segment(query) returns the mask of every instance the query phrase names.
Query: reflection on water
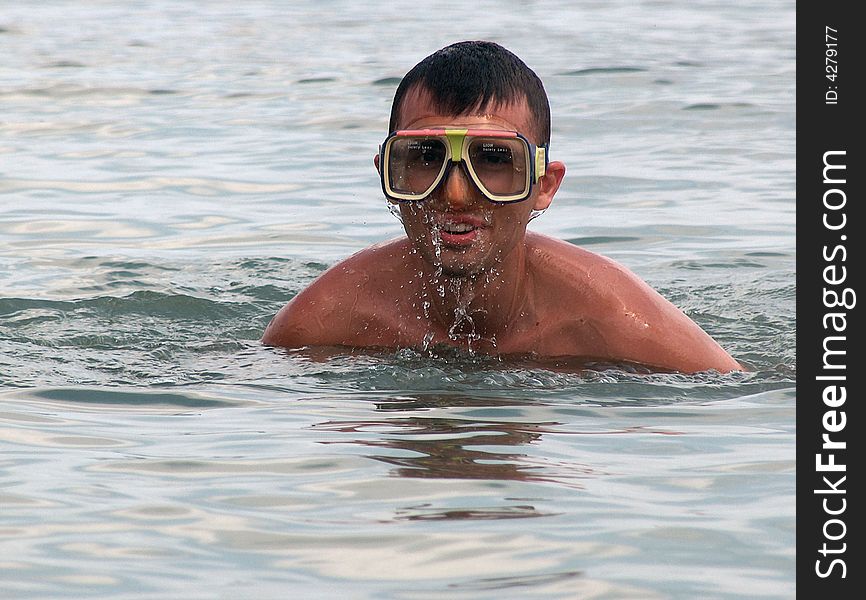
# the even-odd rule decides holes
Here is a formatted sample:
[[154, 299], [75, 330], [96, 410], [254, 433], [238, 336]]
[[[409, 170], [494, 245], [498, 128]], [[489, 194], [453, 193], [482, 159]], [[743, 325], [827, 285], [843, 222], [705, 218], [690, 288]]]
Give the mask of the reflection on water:
[[[55, 389], [6, 392], [0, 422], [0, 442], [4, 447], [4, 527], [0, 529], [0, 544], [14, 541], [23, 560], [7, 566], [18, 583], [50, 566], [52, 574], [39, 577], [46, 591], [65, 585], [70, 596], [97, 584], [107, 590], [145, 589], [181, 591], [179, 580], [212, 586], [213, 569], [234, 572], [236, 560], [266, 578], [293, 582], [315, 596], [310, 578], [329, 578], [395, 590], [408, 582], [429, 594], [525, 588], [567, 596], [576, 589], [619, 597], [652, 598], [653, 547], [690, 548], [680, 560], [679, 588], [690, 597], [704, 597], [706, 589], [736, 591], [769, 579], [786, 561], [780, 554], [792, 532], [787, 514], [786, 481], [793, 476], [793, 455], [775, 440], [794, 435], [776, 429], [794, 405], [777, 394], [705, 405], [576, 406], [571, 403], [464, 394], [415, 393], [373, 398], [348, 395], [289, 400], [274, 387], [241, 398], [221, 395], [228, 389], [197, 393]], [[743, 571], [723, 549], [748, 542], [761, 548], [754, 572]], [[611, 563], [641, 576], [597, 577]], [[718, 549], [710, 581], [701, 546]], [[755, 526], [774, 533], [763, 541], [752, 539]], [[746, 482], [753, 478], [767, 493], [755, 497]], [[750, 516], [746, 528], [733, 526], [745, 511]], [[460, 529], [436, 527], [460, 521]], [[91, 565], [81, 578], [81, 562]]]
[[[388, 450], [387, 454], [377, 453], [365, 454], [368, 458], [397, 467], [389, 472], [390, 477], [417, 479], [477, 480], [549, 483], [573, 490], [583, 489], [582, 479], [607, 475], [605, 471], [575, 460], [561, 460], [551, 457], [540, 459], [527, 446], [541, 442], [544, 435], [680, 435], [682, 431], [639, 425], [604, 431], [568, 431], [563, 423], [555, 421], [527, 422], [523, 418], [532, 415], [537, 403], [518, 404], [513, 400], [472, 396], [425, 394], [410, 398], [406, 397], [374, 403], [377, 411], [384, 412], [383, 418], [360, 421], [325, 421], [312, 426], [317, 430], [350, 434], [350, 439], [322, 440], [322, 444], [349, 444]], [[488, 520], [548, 516], [554, 515], [511, 497], [508, 504], [501, 506], [474, 506], [441, 510], [428, 502], [399, 509], [395, 518], [413, 520]], [[460, 408], [459, 418], [436, 417], [436, 409], [447, 410]], [[483, 413], [496, 419], [484, 419]]]
[[[550, 432], [557, 423], [529, 423], [438, 418], [434, 417], [412, 416], [365, 422], [330, 421], [319, 424], [315, 427], [345, 433], [359, 433], [376, 432], [376, 440], [356, 439], [346, 443], [403, 451], [396, 455], [371, 454], [370, 458], [399, 467], [392, 471], [392, 476], [414, 478], [444, 478], [531, 481], [549, 481], [542, 474], [544, 466], [532, 463], [528, 456], [515, 448], [539, 440], [543, 433]], [[456, 400], [456, 406], [492, 406], [481, 399], [427, 396], [423, 401], [424, 406], [450, 405]], [[387, 403], [376, 407], [394, 411], [394, 406]], [[401, 410], [407, 410], [404, 399]], [[580, 467], [570, 465], [577, 472]], [[490, 447], [498, 450], [482, 449]]]

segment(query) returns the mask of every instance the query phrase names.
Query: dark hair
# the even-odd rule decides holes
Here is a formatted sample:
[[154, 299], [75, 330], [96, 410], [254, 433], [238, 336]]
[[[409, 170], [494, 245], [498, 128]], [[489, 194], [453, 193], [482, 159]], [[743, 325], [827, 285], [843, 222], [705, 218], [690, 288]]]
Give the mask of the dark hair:
[[429, 93], [433, 103], [451, 115], [463, 115], [492, 105], [516, 103], [525, 98], [533, 119], [534, 133], [539, 144], [548, 143], [550, 138], [550, 111], [548, 98], [540, 78], [517, 56], [498, 44], [487, 41], [463, 41], [445, 47], [422, 60], [405, 75], [395, 93], [391, 111], [389, 131], [394, 131], [397, 127], [403, 100], [409, 91], [415, 89]]

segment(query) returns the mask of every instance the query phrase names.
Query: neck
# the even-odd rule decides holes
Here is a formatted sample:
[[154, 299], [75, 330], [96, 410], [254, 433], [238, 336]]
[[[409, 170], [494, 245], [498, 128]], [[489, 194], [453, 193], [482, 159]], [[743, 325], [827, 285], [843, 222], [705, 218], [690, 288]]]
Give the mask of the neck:
[[424, 276], [423, 281], [425, 299], [430, 301], [424, 314], [445, 332], [450, 340], [471, 345], [476, 342], [486, 342], [496, 345], [496, 338], [505, 335], [514, 324], [533, 310], [529, 303], [531, 282], [528, 276], [525, 247], [521, 245], [512, 252], [502, 261], [491, 268], [469, 275], [450, 275], [428, 264], [423, 265]]

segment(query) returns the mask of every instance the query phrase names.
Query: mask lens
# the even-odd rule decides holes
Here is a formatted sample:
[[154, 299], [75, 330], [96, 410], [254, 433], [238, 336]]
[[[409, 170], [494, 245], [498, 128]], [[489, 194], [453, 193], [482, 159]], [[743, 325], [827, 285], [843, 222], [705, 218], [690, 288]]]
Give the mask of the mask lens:
[[468, 149], [468, 156], [471, 167], [475, 175], [486, 190], [493, 195], [507, 197], [523, 194], [527, 191], [529, 184], [529, 151], [525, 143], [519, 138], [480, 138], [471, 139]]
[[431, 137], [396, 137], [391, 140], [388, 152], [388, 182], [391, 190], [395, 193], [425, 196], [436, 183], [446, 164], [447, 149], [443, 140]]

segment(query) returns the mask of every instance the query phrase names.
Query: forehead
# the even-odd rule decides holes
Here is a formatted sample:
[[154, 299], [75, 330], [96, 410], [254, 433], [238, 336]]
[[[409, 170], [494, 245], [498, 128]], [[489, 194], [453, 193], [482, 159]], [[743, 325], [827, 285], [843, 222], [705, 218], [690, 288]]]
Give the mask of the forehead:
[[532, 116], [525, 98], [515, 103], [492, 103], [487, 106], [474, 107], [469, 113], [457, 115], [445, 113], [442, 107], [436, 104], [427, 90], [415, 88], [407, 92], [400, 107], [397, 129], [414, 129], [451, 126], [460, 127], [490, 128], [517, 131], [529, 139], [535, 141]]

